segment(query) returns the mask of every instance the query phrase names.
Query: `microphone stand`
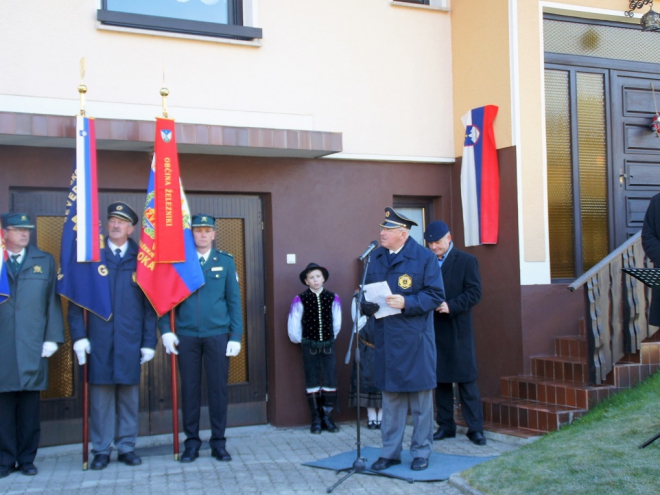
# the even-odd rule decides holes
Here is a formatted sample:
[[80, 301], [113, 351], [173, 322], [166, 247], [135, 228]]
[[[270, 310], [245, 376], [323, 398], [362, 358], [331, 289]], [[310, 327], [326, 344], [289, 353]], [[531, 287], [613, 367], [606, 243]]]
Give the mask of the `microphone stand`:
[[371, 256], [370, 252], [364, 260], [364, 265], [362, 279], [355, 302], [356, 306], [354, 326], [345, 360], [345, 364], [350, 363], [350, 355], [354, 337], [355, 337], [354, 359], [356, 368], [356, 395], [357, 399], [356, 410], [356, 419], [357, 423], [356, 432], [356, 458], [351, 467], [337, 470], [336, 473], [347, 471], [346, 475], [330, 487], [326, 489], [326, 493], [331, 493], [335, 488], [341, 484], [355, 473], [368, 473], [392, 478], [401, 479], [413, 483], [413, 479], [404, 477], [381, 471], [377, 471], [366, 467], [366, 459], [362, 457], [361, 450], [360, 383], [360, 361], [359, 338], [359, 320], [361, 304], [364, 296], [364, 289], [366, 277]]

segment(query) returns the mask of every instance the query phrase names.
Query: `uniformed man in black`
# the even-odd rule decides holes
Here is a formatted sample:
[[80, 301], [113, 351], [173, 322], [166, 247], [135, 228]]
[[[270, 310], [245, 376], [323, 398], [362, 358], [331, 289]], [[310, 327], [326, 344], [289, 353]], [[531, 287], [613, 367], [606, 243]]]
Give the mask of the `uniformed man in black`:
[[215, 233], [215, 220], [211, 215], [193, 215], [191, 225], [199, 259], [204, 273], [204, 285], [176, 307], [176, 335], [171, 333], [169, 313], [160, 319], [159, 326], [167, 353], [177, 354], [181, 381], [182, 411], [185, 436], [185, 449], [179, 461], [186, 463], [192, 462], [197, 458], [202, 442], [199, 436], [199, 428], [201, 393], [201, 371], [203, 362], [207, 380], [210, 422], [212, 433], [209, 441], [213, 456], [219, 461], [231, 461], [231, 455], [227, 452], [225, 433], [228, 401], [227, 397], [229, 362], [228, 358], [240, 354], [243, 329], [243, 319], [239, 281], [233, 256], [214, 247]]

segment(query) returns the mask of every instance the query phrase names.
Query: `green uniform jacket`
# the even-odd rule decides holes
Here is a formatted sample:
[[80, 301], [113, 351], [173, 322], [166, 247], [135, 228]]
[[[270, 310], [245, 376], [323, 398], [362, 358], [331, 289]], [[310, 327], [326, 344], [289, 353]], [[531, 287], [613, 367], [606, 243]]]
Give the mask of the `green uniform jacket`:
[[[231, 341], [241, 342], [243, 330], [243, 317], [240, 288], [236, 271], [236, 266], [232, 255], [212, 248], [208, 255], [208, 258], [203, 267], [205, 284], [176, 307], [176, 333], [180, 335], [203, 338], [228, 333]], [[168, 313], [159, 320], [159, 328], [162, 333], [170, 332], [170, 318]]]
[[41, 357], [43, 343], [47, 341], [59, 343], [64, 343], [64, 329], [60, 297], [56, 293], [56, 267], [53, 257], [31, 245], [27, 247], [27, 253], [18, 273], [15, 276], [7, 264], [3, 269], [7, 269], [10, 286], [10, 298], [0, 305], [0, 366], [0, 392], [46, 390], [48, 385], [47, 368], [47, 359]]

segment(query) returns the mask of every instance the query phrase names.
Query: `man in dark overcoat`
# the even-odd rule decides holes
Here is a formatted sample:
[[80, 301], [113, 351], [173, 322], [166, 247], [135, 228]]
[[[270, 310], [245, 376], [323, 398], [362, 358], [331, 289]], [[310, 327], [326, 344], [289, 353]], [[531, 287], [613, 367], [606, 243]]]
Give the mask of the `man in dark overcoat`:
[[156, 314], [148, 300], [136, 282], [137, 245], [129, 236], [138, 220], [137, 214], [125, 203], [115, 202], [108, 207], [108, 234], [105, 247], [101, 250], [102, 262], [107, 268], [110, 287], [112, 315], [108, 322], [93, 313], [88, 313], [88, 327], [86, 332], [83, 317], [83, 309], [75, 304], [69, 304], [68, 319], [71, 336], [80, 366], [84, 364], [89, 353], [90, 433], [94, 456], [90, 468], [96, 470], [104, 469], [109, 463], [113, 440], [118, 453], [118, 460], [130, 466], [141, 465], [141, 460], [134, 452], [138, 429], [139, 388], [141, 365], [153, 358], [157, 341], [156, 326]]
[[[652, 198], [645, 215], [642, 231], [642, 245], [645, 252], [656, 268], [660, 267], [660, 193]], [[656, 326], [660, 326], [660, 289], [656, 288], [652, 290], [652, 297], [649, 318], [649, 324]]]
[[486, 440], [483, 435], [483, 414], [481, 400], [476, 381], [478, 376], [472, 318], [472, 308], [481, 300], [481, 284], [477, 258], [454, 247], [448, 225], [441, 221], [435, 221], [430, 224], [425, 233], [425, 239], [436, 256], [441, 269], [445, 290], [446, 300], [434, 311], [434, 322], [437, 353], [437, 379], [436, 398], [437, 420], [439, 427], [433, 438], [437, 440], [455, 437], [453, 383], [457, 383], [463, 416], [468, 426], [467, 436], [476, 445], [486, 445]]
[[202, 381], [202, 362], [206, 374], [211, 432], [210, 444], [212, 456], [219, 461], [226, 462], [231, 461], [231, 455], [227, 452], [225, 433], [227, 423], [229, 358], [240, 354], [243, 331], [243, 316], [240, 287], [233, 255], [215, 248], [215, 218], [209, 215], [193, 215], [191, 224], [198, 257], [203, 269], [205, 284], [175, 308], [176, 335], [171, 332], [169, 312], [158, 321], [163, 343], [168, 354], [178, 354], [178, 365], [181, 381], [182, 410], [184, 431], [186, 438], [184, 451], [180, 458], [183, 463], [195, 462], [202, 443], [199, 433]]
[[[436, 385], [436, 353], [432, 314], [444, 299], [444, 292], [441, 274], [435, 257], [432, 252], [418, 244], [409, 234], [414, 222], [387, 206], [380, 233], [381, 246], [372, 252], [372, 260], [367, 272], [366, 284], [386, 281], [393, 295], [386, 297], [385, 304], [391, 308], [398, 309], [400, 313], [380, 318], [376, 315], [374, 333], [375, 339], [375, 373], [376, 385], [383, 393], [383, 418], [381, 428], [383, 447], [379, 458], [371, 467], [375, 470], [383, 470], [400, 463], [402, 444], [409, 405], [412, 414], [413, 428], [410, 451], [413, 457], [411, 469], [422, 470], [428, 468], [428, 459], [432, 451], [433, 421], [433, 390]], [[379, 304], [366, 302], [362, 306], [362, 313], [370, 317], [378, 311]]]
[[34, 227], [26, 213], [10, 213], [2, 216], [2, 227], [6, 246], [9, 256], [4, 265], [9, 281], [9, 297], [0, 306], [0, 397], [0, 479], [7, 476], [17, 468], [23, 475], [37, 475], [37, 469], [34, 464], [40, 437], [40, 392], [48, 387], [47, 360], [65, 340], [60, 298], [55, 292], [56, 280], [56, 266], [52, 256], [29, 244], [30, 234]]

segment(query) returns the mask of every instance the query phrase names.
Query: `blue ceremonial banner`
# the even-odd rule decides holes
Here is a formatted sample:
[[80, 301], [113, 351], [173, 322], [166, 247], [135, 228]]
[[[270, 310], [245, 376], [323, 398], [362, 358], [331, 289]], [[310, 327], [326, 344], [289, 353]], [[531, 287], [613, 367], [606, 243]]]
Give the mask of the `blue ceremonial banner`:
[[10, 290], [7, 272], [7, 267], [6, 262], [8, 257], [5, 249], [4, 242], [4, 235], [2, 231], [2, 225], [0, 219], [0, 304], [6, 301], [10, 296]]
[[[103, 249], [101, 249], [101, 262], [77, 262], [78, 247], [77, 243], [78, 193], [76, 172], [74, 167], [69, 194], [67, 199], [61, 249], [60, 262], [57, 284], [57, 293], [81, 307], [95, 314], [106, 321], [111, 319], [112, 313], [109, 281], [107, 268], [105, 264]], [[101, 237], [100, 242], [103, 248], [103, 241]]]

